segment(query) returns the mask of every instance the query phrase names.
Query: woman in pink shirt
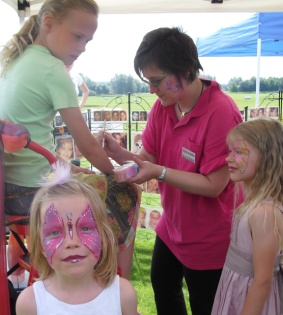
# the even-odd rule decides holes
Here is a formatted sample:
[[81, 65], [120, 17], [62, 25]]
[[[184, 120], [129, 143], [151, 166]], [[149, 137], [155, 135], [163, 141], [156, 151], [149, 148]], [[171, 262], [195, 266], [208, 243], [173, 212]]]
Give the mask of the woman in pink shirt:
[[155, 229], [157, 235], [152, 260], [151, 277], [158, 315], [171, 314], [188, 315], [182, 289], [183, 277], [187, 283], [192, 315], [210, 315], [215, 294], [229, 243], [232, 216], [234, 187], [229, 178], [228, 168], [225, 160], [227, 156], [226, 134], [243, 119], [234, 101], [220, 89], [218, 83], [198, 78], [202, 67], [198, 59], [197, 49], [192, 39], [179, 28], [160, 28], [147, 33], [144, 37], [137, 51], [134, 62], [135, 71], [142, 81], [148, 84], [150, 92], [159, 96], [150, 112], [145, 130], [142, 135], [143, 146], [137, 155], [120, 147], [113, 141], [111, 136], [106, 135], [105, 151], [121, 165], [128, 160], [135, 160], [139, 167], [139, 173], [130, 180], [139, 184], [154, 178], [158, 178], [162, 204], [164, 211]]

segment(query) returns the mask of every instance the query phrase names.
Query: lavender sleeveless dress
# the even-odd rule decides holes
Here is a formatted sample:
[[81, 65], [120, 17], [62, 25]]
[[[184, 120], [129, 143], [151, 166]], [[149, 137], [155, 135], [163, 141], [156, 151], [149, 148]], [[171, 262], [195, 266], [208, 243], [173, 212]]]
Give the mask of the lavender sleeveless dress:
[[[213, 308], [211, 315], [239, 315], [244, 304], [249, 288], [252, 284], [253, 278], [252, 249], [252, 240], [247, 218], [240, 217], [242, 218], [233, 224], [231, 236], [231, 240], [218, 288], [215, 298]], [[274, 275], [270, 291], [263, 309], [261, 315], [283, 315], [283, 278], [278, 266], [282, 257], [282, 253], [279, 253], [276, 259], [274, 267]], [[278, 207], [278, 209], [283, 213], [283, 206]]]

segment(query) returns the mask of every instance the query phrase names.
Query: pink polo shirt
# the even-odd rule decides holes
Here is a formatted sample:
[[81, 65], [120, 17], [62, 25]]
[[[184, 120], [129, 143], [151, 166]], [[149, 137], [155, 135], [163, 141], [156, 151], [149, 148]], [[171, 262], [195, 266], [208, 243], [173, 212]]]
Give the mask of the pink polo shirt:
[[[226, 165], [227, 149], [226, 136], [230, 129], [242, 121], [240, 113], [234, 101], [227, 95], [221, 91], [217, 82], [211, 81], [204, 81], [210, 85], [203, 93], [191, 113], [178, 122], [175, 114], [174, 105], [163, 107], [160, 101], [156, 101], [150, 112], [146, 128], [143, 133], [142, 138], [144, 149], [156, 157], [156, 163], [174, 169], [206, 175]], [[214, 198], [190, 194], [163, 183], [159, 183], [162, 204], [164, 212], [156, 228], [157, 234], [166, 244], [174, 254], [186, 267], [197, 270], [219, 269], [223, 267], [228, 246], [231, 227], [232, 212], [234, 207], [234, 184], [231, 181], [219, 196]]]

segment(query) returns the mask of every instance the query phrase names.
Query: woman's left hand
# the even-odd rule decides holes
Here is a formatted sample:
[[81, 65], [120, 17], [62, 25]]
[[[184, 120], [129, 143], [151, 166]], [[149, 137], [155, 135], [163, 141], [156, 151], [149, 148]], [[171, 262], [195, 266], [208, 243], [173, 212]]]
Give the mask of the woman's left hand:
[[137, 175], [128, 180], [128, 182], [133, 183], [141, 184], [147, 181], [160, 175], [162, 171], [160, 166], [147, 161], [143, 161], [140, 159], [136, 157], [134, 157], [134, 162], [138, 165], [139, 169]]

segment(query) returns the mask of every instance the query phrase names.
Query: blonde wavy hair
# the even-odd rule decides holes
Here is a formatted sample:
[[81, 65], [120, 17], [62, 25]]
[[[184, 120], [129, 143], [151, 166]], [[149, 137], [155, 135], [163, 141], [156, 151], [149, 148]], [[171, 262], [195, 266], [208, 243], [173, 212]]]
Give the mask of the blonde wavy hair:
[[31, 254], [32, 263], [40, 274], [39, 279], [44, 279], [54, 273], [54, 270], [52, 269], [43, 253], [42, 236], [42, 231], [43, 223], [41, 217], [41, 210], [44, 204], [52, 202], [57, 198], [68, 198], [71, 196], [84, 196], [88, 201], [97, 225], [98, 230], [101, 241], [101, 255], [93, 270], [94, 278], [102, 280], [107, 287], [113, 282], [117, 272], [117, 242], [114, 235], [107, 218], [106, 209], [105, 205], [102, 201], [97, 192], [88, 184], [81, 182], [74, 178], [68, 178], [64, 184], [57, 184], [40, 188], [37, 192], [32, 203], [30, 213], [30, 232]]
[[272, 202], [275, 219], [275, 229], [277, 234], [279, 235], [278, 224], [277, 224], [280, 214], [276, 206], [283, 204], [283, 127], [280, 121], [268, 118], [263, 118], [241, 123], [230, 131], [227, 137], [227, 144], [231, 143], [236, 140], [243, 139], [259, 151], [260, 155], [257, 171], [248, 188], [244, 184], [240, 184], [243, 189], [245, 200], [236, 210], [236, 218], [245, 215], [250, 218], [256, 208], [268, 201]]
[[19, 57], [25, 50], [28, 46], [32, 44], [40, 32], [43, 25], [43, 21], [45, 16], [50, 15], [59, 20], [64, 19], [70, 9], [82, 9], [94, 14], [94, 15], [98, 16], [99, 8], [94, 0], [45, 0], [42, 6], [37, 15], [33, 15], [26, 21], [18, 32], [14, 34], [11, 40], [6, 43], [2, 49], [0, 55], [0, 59], [1, 77], [3, 77], [5, 72], [7, 68], [11, 62]]

